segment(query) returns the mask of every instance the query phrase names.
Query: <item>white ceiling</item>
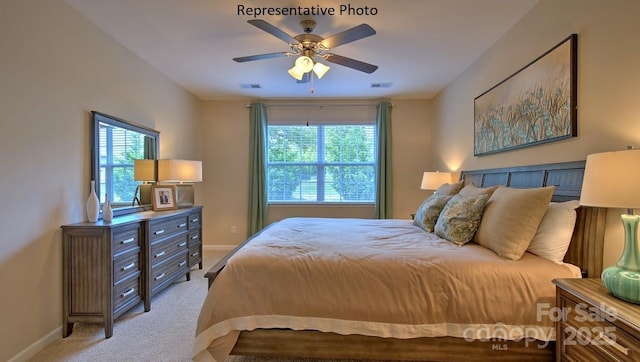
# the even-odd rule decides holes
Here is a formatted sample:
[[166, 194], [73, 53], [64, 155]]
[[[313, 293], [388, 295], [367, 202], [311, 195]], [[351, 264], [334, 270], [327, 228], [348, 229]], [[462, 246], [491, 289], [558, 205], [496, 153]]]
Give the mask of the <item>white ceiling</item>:
[[[232, 99], [261, 98], [265, 99], [320, 98], [431, 98], [478, 58], [536, 4], [534, 0], [316, 0], [66, 0], [78, 11], [117, 41], [183, 87], [203, 99]], [[332, 69], [321, 79], [313, 82], [314, 93], [310, 93], [310, 84], [298, 84], [287, 73], [295, 58], [278, 58], [240, 63], [233, 62], [234, 57], [266, 53], [288, 51], [289, 47], [285, 42], [247, 23], [253, 16], [237, 14], [238, 5], [249, 7], [312, 7], [335, 8], [336, 15], [308, 16], [318, 23], [313, 33], [325, 38], [363, 23], [368, 23], [378, 34], [331, 49], [333, 53], [378, 65], [379, 69], [371, 75], [328, 62]], [[257, 16], [293, 36], [302, 33], [299, 16], [266, 16]], [[341, 4], [378, 10], [376, 15], [339, 15]], [[371, 88], [372, 83], [392, 83], [390, 88]], [[260, 89], [242, 89], [242, 84], [260, 84]]]

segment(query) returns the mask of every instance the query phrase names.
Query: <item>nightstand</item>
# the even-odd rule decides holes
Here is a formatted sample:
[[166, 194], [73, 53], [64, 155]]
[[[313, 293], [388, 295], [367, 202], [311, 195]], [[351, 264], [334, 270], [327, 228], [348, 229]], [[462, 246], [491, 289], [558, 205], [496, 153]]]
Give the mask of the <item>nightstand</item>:
[[611, 295], [603, 285], [601, 279], [556, 279], [556, 303], [557, 309], [550, 312], [552, 319], [557, 322], [556, 361], [640, 361], [640, 305], [633, 304], [619, 299]]

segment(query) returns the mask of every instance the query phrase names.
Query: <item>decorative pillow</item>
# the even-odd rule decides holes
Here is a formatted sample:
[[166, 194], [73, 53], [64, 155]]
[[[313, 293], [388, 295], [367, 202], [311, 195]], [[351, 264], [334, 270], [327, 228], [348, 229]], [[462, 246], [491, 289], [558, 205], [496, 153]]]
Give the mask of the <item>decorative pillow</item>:
[[511, 260], [519, 260], [530, 244], [547, 209], [554, 191], [554, 186], [540, 188], [522, 189], [503, 187], [497, 188], [488, 201], [483, 216], [482, 221], [474, 238], [475, 242], [493, 251], [501, 257]]
[[414, 225], [419, 227], [428, 232], [433, 232], [433, 230], [439, 215], [445, 205], [453, 196], [445, 195], [433, 194], [425, 199], [418, 208], [414, 217]]
[[465, 196], [459, 194], [452, 197], [446, 204], [437, 220], [435, 227], [435, 233], [439, 236], [458, 245], [464, 245], [472, 239], [480, 223], [485, 205], [490, 196], [484, 195]]
[[571, 241], [576, 220], [576, 209], [580, 206], [579, 201], [574, 200], [560, 203], [551, 202], [548, 207], [533, 239], [527, 249], [528, 252], [557, 263], [562, 263]]
[[484, 188], [482, 188], [478, 187], [473, 184], [468, 184], [461, 189], [459, 193], [462, 195], [468, 196], [477, 195], [486, 195], [489, 197], [493, 194], [498, 187], [501, 187], [498, 185], [492, 186]]
[[458, 194], [464, 185], [464, 181], [459, 181], [459, 182], [451, 184], [444, 184], [439, 187], [435, 192], [435, 194], [446, 195], [450, 195], [452, 196]]

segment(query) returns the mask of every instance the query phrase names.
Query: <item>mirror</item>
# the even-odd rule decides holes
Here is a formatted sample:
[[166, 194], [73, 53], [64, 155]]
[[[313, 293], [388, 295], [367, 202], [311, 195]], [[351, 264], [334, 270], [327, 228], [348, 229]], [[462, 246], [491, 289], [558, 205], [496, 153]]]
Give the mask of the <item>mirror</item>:
[[133, 201], [136, 196], [138, 182], [134, 180], [134, 159], [157, 159], [159, 147], [159, 132], [143, 126], [136, 125], [121, 119], [98, 112], [92, 110], [91, 180], [95, 180], [96, 192], [102, 206], [107, 196], [114, 209], [114, 215], [120, 215], [150, 209], [150, 205], [133, 205]]

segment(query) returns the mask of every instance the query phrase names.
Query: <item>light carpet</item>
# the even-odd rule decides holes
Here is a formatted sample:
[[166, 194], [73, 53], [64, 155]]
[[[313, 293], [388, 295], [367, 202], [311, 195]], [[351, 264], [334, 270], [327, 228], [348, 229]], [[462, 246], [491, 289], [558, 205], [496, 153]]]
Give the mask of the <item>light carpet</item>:
[[72, 335], [54, 343], [38, 353], [29, 361], [164, 361], [171, 362], [190, 361], [197, 319], [201, 307], [207, 292], [207, 280], [203, 275], [222, 255], [218, 253], [205, 252], [205, 264], [202, 270], [195, 268], [191, 270], [191, 282], [183, 278], [152, 298], [151, 311], [145, 314], [142, 303], [115, 320], [113, 336], [109, 339], [104, 339], [104, 329], [102, 324], [88, 323], [75, 323]]
[[[71, 335], [52, 344], [35, 355], [30, 361], [35, 362], [83, 362], [88, 361], [113, 362], [136, 362], [140, 361], [159, 362], [174, 362], [191, 361], [191, 355], [198, 315], [207, 292], [207, 280], [203, 275], [224, 253], [204, 251], [204, 269], [191, 269], [191, 281], [181, 279], [152, 298], [151, 311], [145, 314], [142, 303], [115, 320], [113, 336], [109, 339], [104, 339], [104, 329], [101, 323], [76, 323]], [[247, 356], [230, 356], [226, 362], [332, 362], [337, 360], [274, 358]], [[349, 362], [347, 359], [340, 362]]]

